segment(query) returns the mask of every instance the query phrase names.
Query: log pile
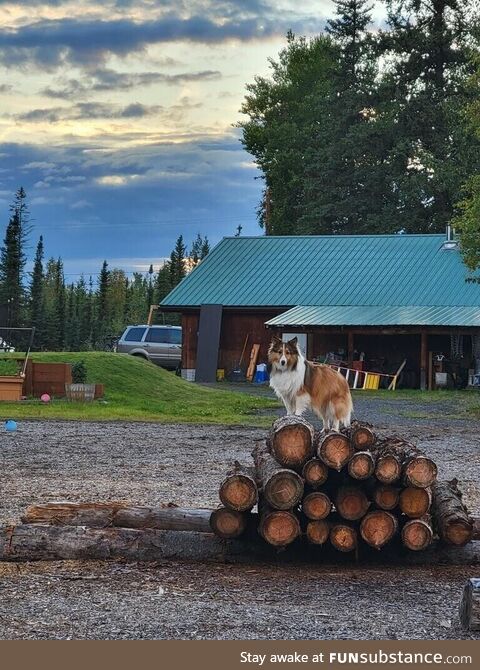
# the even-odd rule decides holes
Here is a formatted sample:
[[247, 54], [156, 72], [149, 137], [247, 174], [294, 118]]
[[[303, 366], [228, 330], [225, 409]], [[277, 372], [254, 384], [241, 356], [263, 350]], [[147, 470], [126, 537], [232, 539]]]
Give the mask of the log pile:
[[[219, 494], [222, 505], [212, 516], [210, 523], [214, 532], [224, 539], [240, 537], [246, 530], [254, 528], [266, 543], [278, 548], [285, 547], [303, 536], [310, 545], [329, 545], [343, 553], [356, 551], [365, 545], [378, 550], [395, 542], [412, 551], [424, 550], [438, 537], [443, 543], [462, 547], [473, 537], [473, 522], [464, 506], [456, 482], [437, 482], [437, 465], [411, 442], [398, 437], [378, 437], [370, 424], [355, 422], [349, 430], [316, 432], [304, 418], [288, 416], [276, 420], [265, 440], [256, 443], [252, 453], [253, 467], [247, 468], [237, 463], [221, 484]], [[256, 507], [258, 514], [252, 514]]]

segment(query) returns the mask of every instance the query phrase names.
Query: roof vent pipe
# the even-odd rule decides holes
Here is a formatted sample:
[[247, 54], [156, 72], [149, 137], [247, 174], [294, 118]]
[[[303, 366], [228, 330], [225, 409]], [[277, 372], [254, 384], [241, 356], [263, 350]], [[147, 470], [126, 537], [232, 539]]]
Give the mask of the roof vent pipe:
[[446, 227], [446, 240], [443, 242], [442, 247], [443, 250], [453, 250], [458, 248], [458, 242], [454, 238], [454, 231], [449, 223]]

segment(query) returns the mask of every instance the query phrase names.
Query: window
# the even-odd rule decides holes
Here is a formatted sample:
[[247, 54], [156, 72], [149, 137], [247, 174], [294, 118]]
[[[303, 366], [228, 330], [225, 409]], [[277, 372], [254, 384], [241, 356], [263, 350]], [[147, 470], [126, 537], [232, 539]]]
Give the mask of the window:
[[170, 336], [169, 340], [170, 344], [181, 344], [182, 342], [182, 331], [179, 329], [171, 329], [169, 332], [169, 336]]
[[134, 328], [131, 328], [127, 333], [124, 339], [125, 341], [130, 342], [140, 342], [145, 332], [146, 328], [138, 327]]
[[169, 343], [168, 335], [169, 329], [160, 327], [158, 328], [150, 328], [144, 341], [150, 342], [157, 343]]

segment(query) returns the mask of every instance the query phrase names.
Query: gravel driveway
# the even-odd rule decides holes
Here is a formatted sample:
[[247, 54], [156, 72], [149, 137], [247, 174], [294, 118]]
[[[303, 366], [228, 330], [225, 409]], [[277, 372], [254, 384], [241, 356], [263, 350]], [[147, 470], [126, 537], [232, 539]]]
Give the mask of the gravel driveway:
[[[455, 567], [389, 568], [269, 565], [208, 565], [189, 563], [128, 564], [96, 562], [1, 564], [0, 637], [8, 639], [51, 638], [161, 638], [410, 639], [469, 638], [457, 628], [455, 618], [463, 583], [468, 576], [478, 576], [476, 568]], [[15, 434], [0, 433], [1, 484], [0, 517], [4, 521], [16, 522], [28, 504], [57, 500], [84, 501], [122, 500], [138, 504], [153, 505], [171, 501], [186, 507], [216, 506], [218, 483], [229, 464], [235, 459], [248, 462], [253, 441], [266, 431], [252, 428], [146, 424], [23, 421]], [[378, 428], [410, 437], [437, 461], [442, 479], [457, 476], [471, 511], [480, 516], [480, 453], [477, 422], [445, 418], [445, 408], [427, 408], [433, 417], [408, 419], [408, 412], [419, 411], [414, 401], [381, 401], [359, 399], [356, 403], [357, 416], [374, 422]], [[361, 616], [351, 615], [353, 607]]]

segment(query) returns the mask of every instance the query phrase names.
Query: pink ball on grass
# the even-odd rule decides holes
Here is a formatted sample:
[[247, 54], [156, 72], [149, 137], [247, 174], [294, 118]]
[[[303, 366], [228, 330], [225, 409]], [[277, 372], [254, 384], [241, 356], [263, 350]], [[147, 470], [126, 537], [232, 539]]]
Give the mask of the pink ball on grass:
[[50, 402], [51, 398], [49, 394], [45, 393], [43, 394], [42, 394], [41, 398], [40, 398], [43, 403], [47, 403]]

